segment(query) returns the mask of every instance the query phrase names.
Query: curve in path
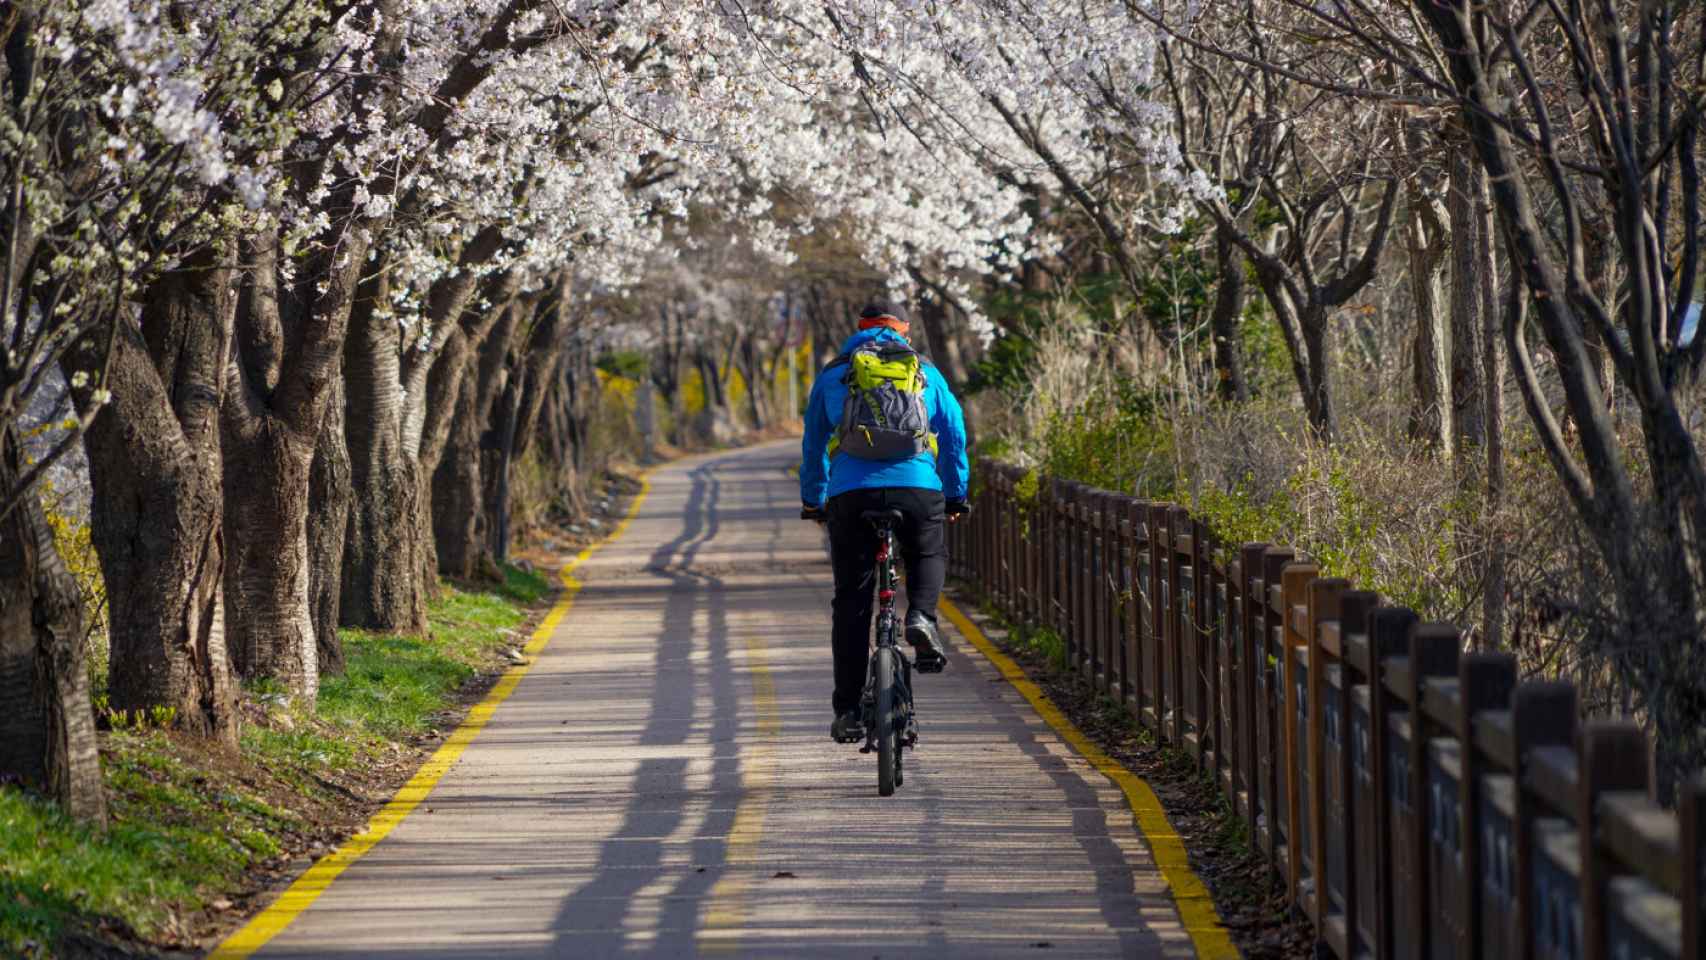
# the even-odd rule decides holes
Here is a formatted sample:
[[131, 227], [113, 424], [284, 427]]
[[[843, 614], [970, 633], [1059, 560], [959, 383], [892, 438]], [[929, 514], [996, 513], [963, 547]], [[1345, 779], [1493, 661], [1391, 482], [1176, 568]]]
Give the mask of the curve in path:
[[876, 797], [874, 759], [829, 741], [828, 561], [821, 533], [798, 520], [794, 445], [778, 444], [671, 465], [653, 473], [650, 495], [624, 533], [576, 568], [582, 591], [537, 660], [431, 795], [256, 955], [271, 958], [560, 958], [728, 956], [757, 957], [1189, 957], [1192, 944], [1120, 790], [1069, 747], [969, 644], [945, 630], [953, 659], [948, 672], [918, 680], [921, 741], [895, 798]]

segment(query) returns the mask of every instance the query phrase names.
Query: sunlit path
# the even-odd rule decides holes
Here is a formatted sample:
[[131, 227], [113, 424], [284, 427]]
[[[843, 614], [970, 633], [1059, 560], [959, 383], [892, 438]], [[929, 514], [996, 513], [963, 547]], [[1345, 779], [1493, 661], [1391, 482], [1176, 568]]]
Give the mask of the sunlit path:
[[586, 587], [539, 661], [431, 797], [260, 954], [267, 957], [330, 957], [883, 956], [1186, 957], [1191, 946], [1119, 790], [1077, 757], [965, 642], [953, 636], [950, 671], [920, 682], [921, 741], [895, 798], [877, 799], [873, 760], [829, 741], [828, 567], [817, 528], [799, 522], [787, 444], [668, 466], [654, 474], [652, 492], [626, 533], [580, 569]]

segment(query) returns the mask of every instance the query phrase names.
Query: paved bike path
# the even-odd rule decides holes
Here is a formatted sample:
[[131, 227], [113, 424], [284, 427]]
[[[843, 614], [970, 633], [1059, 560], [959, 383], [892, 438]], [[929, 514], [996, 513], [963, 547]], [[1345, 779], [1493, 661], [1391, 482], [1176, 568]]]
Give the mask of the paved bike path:
[[1189, 957], [1191, 944], [1119, 789], [1079, 758], [968, 643], [946, 631], [952, 661], [946, 674], [919, 678], [920, 749], [907, 753], [906, 784], [889, 800], [876, 797], [874, 758], [829, 741], [829, 567], [821, 533], [797, 517], [796, 445], [783, 443], [671, 465], [653, 473], [650, 494], [625, 532], [576, 570], [585, 586], [537, 661], [430, 797], [256, 955], [277, 958], [783, 957]]

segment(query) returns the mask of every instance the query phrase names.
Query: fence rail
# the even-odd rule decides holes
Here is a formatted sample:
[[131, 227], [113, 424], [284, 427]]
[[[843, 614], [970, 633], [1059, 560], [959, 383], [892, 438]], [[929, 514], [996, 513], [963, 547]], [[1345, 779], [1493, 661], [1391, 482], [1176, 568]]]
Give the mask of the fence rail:
[[1322, 571], [1289, 548], [1262, 543], [1219, 545], [1187, 510], [1046, 477], [1022, 498], [1023, 471], [984, 461], [976, 469], [979, 509], [968, 522], [951, 527], [952, 570], [1012, 622], [1054, 631], [1064, 640], [1068, 665], [1154, 732], [1189, 752], [1212, 775], [1298, 907], [1314, 921], [1321, 944], [1337, 958], [1611, 960], [1706, 959], [1705, 779], [1680, 786], [1674, 813], [1650, 800], [1650, 747], [1631, 722], [1578, 721], [1577, 693], [1569, 683], [1518, 681], [1510, 654], [1463, 651], [1454, 625], [1430, 623]]

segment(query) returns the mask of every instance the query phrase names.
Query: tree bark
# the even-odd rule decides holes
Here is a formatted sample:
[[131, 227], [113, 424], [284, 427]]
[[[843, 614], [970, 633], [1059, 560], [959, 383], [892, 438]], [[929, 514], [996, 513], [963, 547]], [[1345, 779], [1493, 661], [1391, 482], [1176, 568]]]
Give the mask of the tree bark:
[[[17, 777], [42, 789], [75, 818], [99, 825], [106, 823], [106, 807], [85, 656], [81, 603], [78, 586], [59, 555], [36, 493], [32, 492], [0, 522], [0, 775]], [[14, 429], [9, 426], [0, 437], [0, 489], [16, 489], [25, 470], [22, 448]]]
[[500, 317], [474, 353], [465, 360], [467, 368], [460, 379], [455, 412], [432, 479], [431, 521], [440, 575], [466, 579], [484, 570], [489, 561], [482, 467], [486, 450], [492, 445], [488, 438], [493, 406], [508, 380], [507, 355], [524, 306], [511, 302], [494, 308]]
[[[224, 585], [228, 557], [223, 520], [223, 449], [220, 422], [235, 304], [228, 266], [197, 262], [156, 282], [148, 291], [140, 325], [119, 317], [107, 383], [113, 399], [94, 419], [85, 440], [92, 484], [91, 529], [107, 593], [110, 627], [109, 703], [112, 709], [146, 714], [157, 706], [174, 712], [177, 727], [236, 747], [239, 719], [227, 641], [227, 602]], [[90, 400], [86, 388], [75, 391], [84, 409]]]
[[[1481, 315], [1484, 321], [1481, 358], [1485, 400], [1483, 405], [1486, 464], [1486, 514], [1492, 520], [1483, 598], [1483, 635], [1488, 648], [1501, 650], [1504, 646], [1507, 566], [1507, 549], [1503, 536], [1502, 514], [1507, 480], [1504, 459], [1504, 373], [1506, 360], [1497, 286], [1497, 268], [1493, 213], [1484, 175], [1478, 179], [1475, 204], [1479, 238], [1485, 246], [1483, 268], [1480, 274]], [[1520, 276], [1512, 269], [1509, 284], [1521, 284]]]
[[1450, 404], [1452, 409], [1450, 426], [1465, 449], [1481, 447], [1486, 441], [1485, 405], [1486, 397], [1482, 367], [1486, 323], [1481, 315], [1483, 274], [1489, 267], [1491, 239], [1482, 235], [1479, 197], [1485, 196], [1484, 173], [1473, 163], [1468, 144], [1455, 144], [1451, 150], [1451, 172], [1447, 207], [1452, 240]]
[[743, 331], [738, 334], [740, 340], [738, 353], [742, 376], [746, 380], [748, 413], [753, 430], [763, 430], [768, 426], [769, 420], [768, 410], [771, 385], [755, 335], [750, 331]]
[[1244, 403], [1250, 400], [1250, 391], [1245, 371], [1240, 327], [1246, 298], [1245, 261], [1234, 240], [1224, 227], [1216, 227], [1216, 246], [1219, 280], [1211, 319], [1217, 394], [1222, 401]]
[[257, 238], [250, 244], [256, 264], [247, 274], [246, 306], [237, 314], [231, 380], [222, 407], [226, 541], [230, 558], [225, 579], [231, 614], [233, 660], [244, 680], [268, 679], [283, 685], [291, 696], [311, 707], [319, 687], [318, 652], [310, 606], [308, 531], [310, 472], [319, 436], [340, 377], [350, 315], [374, 225], [351, 218], [334, 235], [339, 242], [304, 264], [293, 287], [281, 286], [276, 234]]
[[1450, 458], [1456, 434], [1453, 425], [1454, 408], [1450, 392], [1451, 332], [1440, 301], [1445, 244], [1437, 217], [1431, 208], [1432, 200], [1413, 184], [1410, 193], [1410, 212], [1404, 233], [1408, 258], [1408, 275], [1415, 320], [1413, 376], [1415, 396], [1411, 427], [1412, 437]]
[[1300, 318], [1304, 343], [1308, 357], [1309, 379], [1303, 397], [1305, 410], [1311, 427], [1319, 439], [1330, 441], [1336, 436], [1336, 419], [1330, 382], [1330, 359], [1328, 342], [1329, 324], [1329, 309], [1324, 305], [1312, 305]]
[[426, 626], [426, 590], [421, 578], [427, 544], [421, 540], [418, 520], [423, 494], [415, 460], [404, 435], [406, 404], [402, 358], [402, 333], [396, 320], [378, 307], [390, 297], [383, 266], [364, 280], [355, 308], [345, 353], [345, 409], [343, 425], [350, 470], [351, 497], [340, 582], [339, 620], [344, 626], [419, 634]]
[[322, 676], [343, 674], [345, 667], [344, 651], [338, 632], [343, 563], [351, 499], [351, 465], [345, 439], [345, 402], [340, 378], [327, 410], [324, 424], [320, 431], [310, 471], [310, 507], [308, 537], [311, 617], [318, 650], [318, 662]]
[[482, 491], [480, 440], [485, 419], [480, 412], [478, 376], [474, 374], [462, 377], [459, 389], [454, 422], [444, 454], [432, 478], [431, 517], [439, 574], [455, 579], [471, 579], [483, 554]]
[[535, 310], [521, 357], [512, 357], [509, 383], [497, 405], [498, 418], [493, 428], [499, 442], [485, 472], [487, 501], [484, 507], [494, 560], [506, 562], [513, 533], [510, 504], [513, 471], [534, 443], [550, 386], [559, 366], [564, 339], [563, 334], [571, 308], [565, 279], [554, 296]]
[[227, 568], [226, 591], [231, 599], [234, 665], [245, 681], [270, 680], [279, 683], [291, 695], [311, 705], [317, 697], [319, 682], [318, 648], [309, 601], [310, 566], [308, 540], [309, 487], [315, 441], [285, 430], [228, 432], [228, 448], [233, 455], [227, 459], [225, 521], [231, 561]]

